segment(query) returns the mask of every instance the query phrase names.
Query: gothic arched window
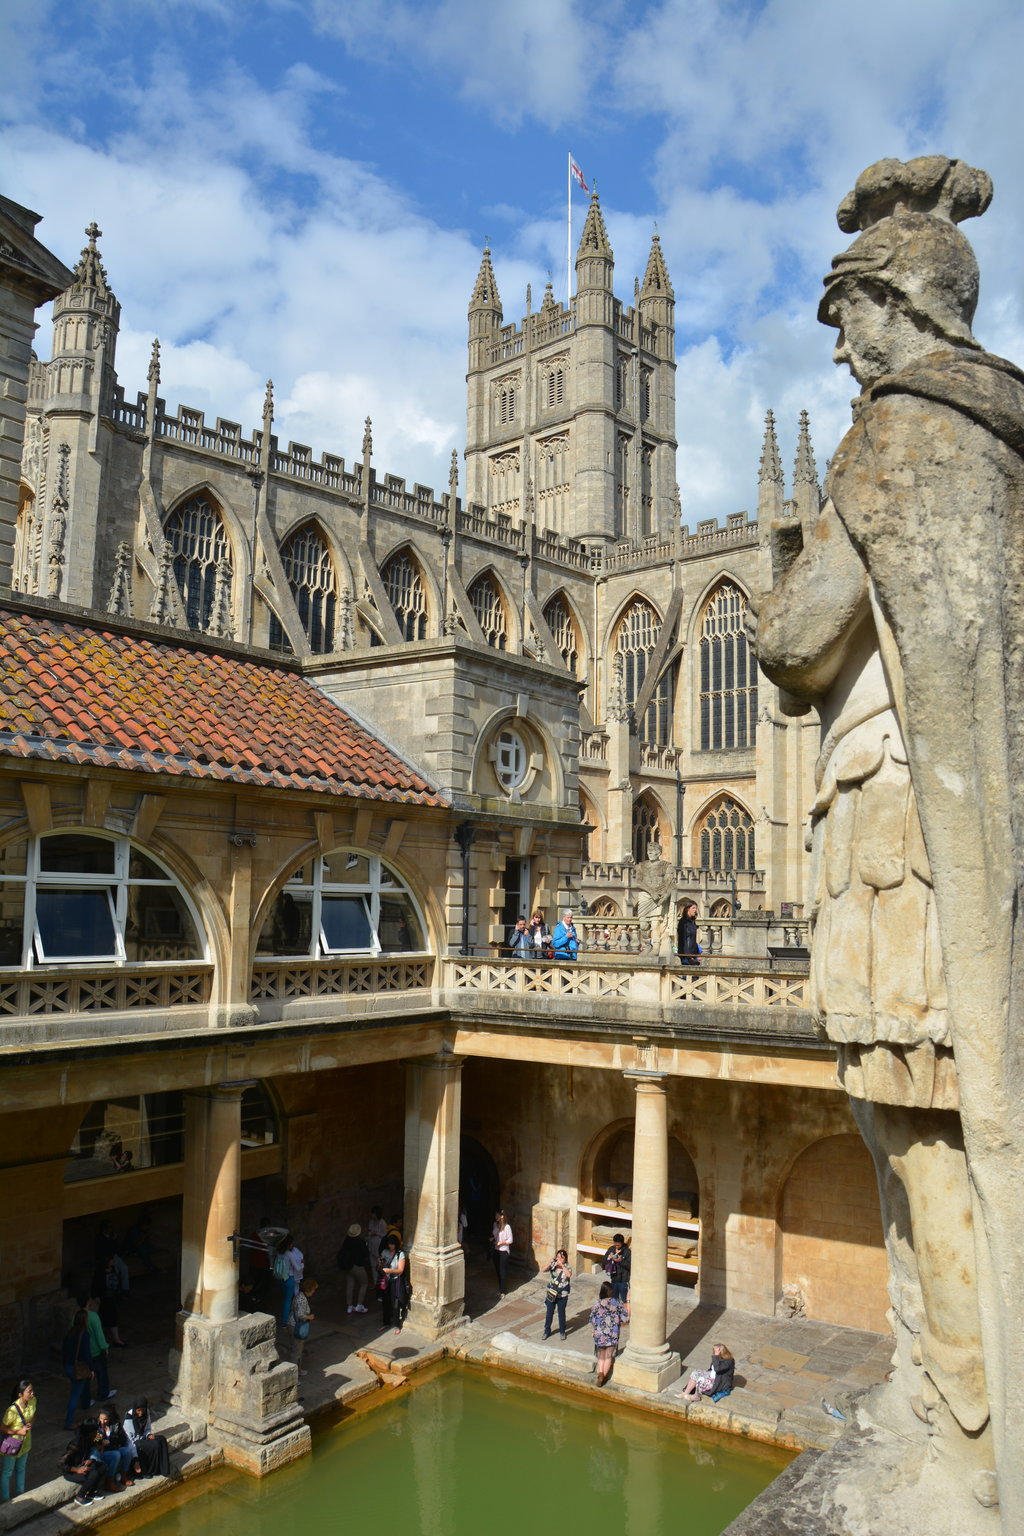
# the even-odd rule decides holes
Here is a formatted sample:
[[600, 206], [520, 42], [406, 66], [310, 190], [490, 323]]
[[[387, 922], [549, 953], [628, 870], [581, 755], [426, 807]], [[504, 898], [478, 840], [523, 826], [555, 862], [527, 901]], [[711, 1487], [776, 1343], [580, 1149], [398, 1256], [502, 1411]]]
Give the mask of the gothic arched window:
[[580, 646], [577, 628], [568, 604], [563, 595], [559, 593], [550, 599], [543, 611], [543, 616], [567, 668], [573, 675], [577, 675]]
[[427, 631], [427, 604], [425, 587], [418, 564], [406, 549], [401, 549], [390, 556], [381, 568], [381, 579], [405, 640], [425, 639]]
[[736, 585], [725, 581], [712, 595], [705, 609], [701, 627], [700, 652], [700, 750], [738, 749], [752, 746], [755, 740], [757, 709], [757, 668], [744, 631], [746, 601]]
[[543, 403], [546, 408], [550, 409], [564, 402], [565, 392], [565, 377], [563, 367], [559, 366], [549, 370], [545, 377]]
[[659, 818], [653, 803], [646, 796], [641, 796], [634, 803], [632, 822], [632, 848], [635, 861], [640, 864], [647, 860], [654, 844], [662, 842]]
[[198, 494], [173, 510], [165, 521], [163, 533], [172, 555], [174, 576], [181, 594], [188, 625], [195, 630], [207, 630], [212, 613], [218, 566], [224, 561], [230, 566], [230, 549], [224, 526], [218, 511], [207, 496]]
[[468, 595], [476, 617], [488, 645], [499, 650], [506, 650], [508, 641], [508, 626], [505, 606], [494, 578], [489, 573], [483, 573], [474, 580], [468, 590]]
[[723, 797], [712, 805], [701, 820], [699, 827], [699, 860], [701, 868], [715, 872], [746, 871], [754, 869], [754, 829], [752, 819], [748, 812], [731, 797]]
[[[337, 595], [335, 571], [326, 542], [313, 523], [308, 523], [292, 532], [281, 547], [280, 558], [305, 632], [314, 653], [328, 653], [334, 648]], [[287, 649], [287, 640], [279, 620], [273, 614], [270, 625], [270, 646], [274, 649]]]
[[[627, 703], [632, 707], [640, 694], [649, 661], [657, 643], [660, 621], [652, 605], [642, 598], [636, 598], [624, 614], [617, 629], [614, 648], [623, 658], [623, 679]], [[638, 732], [642, 740], [651, 745], [669, 745], [672, 732], [672, 707], [677, 666], [669, 668], [658, 682], [643, 720], [637, 722]]]
[[498, 391], [498, 409], [499, 423], [503, 425], [514, 423], [516, 416], [516, 388], [514, 384], [507, 384]]

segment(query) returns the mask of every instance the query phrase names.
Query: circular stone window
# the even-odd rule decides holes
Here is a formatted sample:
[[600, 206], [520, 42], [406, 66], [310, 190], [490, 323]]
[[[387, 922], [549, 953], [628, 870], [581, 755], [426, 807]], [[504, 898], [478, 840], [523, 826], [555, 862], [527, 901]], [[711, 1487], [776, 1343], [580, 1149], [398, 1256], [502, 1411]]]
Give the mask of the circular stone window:
[[520, 735], [509, 727], [499, 732], [495, 760], [495, 771], [502, 788], [509, 792], [519, 788], [525, 780], [529, 764], [527, 749]]

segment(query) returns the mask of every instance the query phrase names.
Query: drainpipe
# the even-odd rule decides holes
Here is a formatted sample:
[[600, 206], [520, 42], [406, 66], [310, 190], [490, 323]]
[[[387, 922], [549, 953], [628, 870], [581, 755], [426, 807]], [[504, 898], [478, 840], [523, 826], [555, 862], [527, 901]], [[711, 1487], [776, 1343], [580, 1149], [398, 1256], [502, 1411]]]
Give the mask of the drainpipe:
[[469, 885], [470, 865], [470, 853], [475, 837], [475, 826], [469, 822], [462, 822], [455, 829], [454, 838], [461, 851], [462, 859], [462, 940], [460, 954], [467, 957], [470, 953], [469, 936], [470, 912], [470, 889]]

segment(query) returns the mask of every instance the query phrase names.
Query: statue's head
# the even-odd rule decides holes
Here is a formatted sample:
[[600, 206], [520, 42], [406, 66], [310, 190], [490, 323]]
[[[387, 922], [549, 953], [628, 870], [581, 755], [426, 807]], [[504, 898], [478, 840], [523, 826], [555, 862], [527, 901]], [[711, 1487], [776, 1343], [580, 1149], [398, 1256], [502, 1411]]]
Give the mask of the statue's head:
[[984, 213], [992, 197], [992, 182], [986, 173], [942, 156], [927, 156], [908, 161], [882, 160], [865, 170], [838, 209], [837, 220], [844, 232], [862, 231], [852, 245], [834, 258], [818, 313], [820, 321], [841, 330], [835, 360], [848, 363], [857, 380], [867, 387], [883, 374], [900, 370], [914, 356], [943, 346], [978, 347], [970, 331], [979, 292], [978, 265], [970, 244], [957, 227], [959, 220]]

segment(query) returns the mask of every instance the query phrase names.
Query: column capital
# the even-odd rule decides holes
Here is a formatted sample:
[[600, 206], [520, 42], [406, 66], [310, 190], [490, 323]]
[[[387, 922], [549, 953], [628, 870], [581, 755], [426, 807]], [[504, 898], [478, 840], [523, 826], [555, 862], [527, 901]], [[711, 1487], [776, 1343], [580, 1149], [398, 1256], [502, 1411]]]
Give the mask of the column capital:
[[455, 1056], [444, 1052], [420, 1057], [404, 1058], [402, 1064], [407, 1067], [423, 1067], [438, 1070], [448, 1070], [457, 1069], [461, 1071], [466, 1059], [461, 1056]]
[[645, 1086], [663, 1091], [666, 1078], [669, 1074], [662, 1070], [636, 1067], [625, 1069], [622, 1075], [628, 1081], [633, 1081], [638, 1088]]
[[257, 1079], [252, 1078], [230, 1082], [186, 1088], [184, 1092], [186, 1097], [210, 1100], [220, 1100], [228, 1102], [241, 1100], [246, 1088], [257, 1085]]

